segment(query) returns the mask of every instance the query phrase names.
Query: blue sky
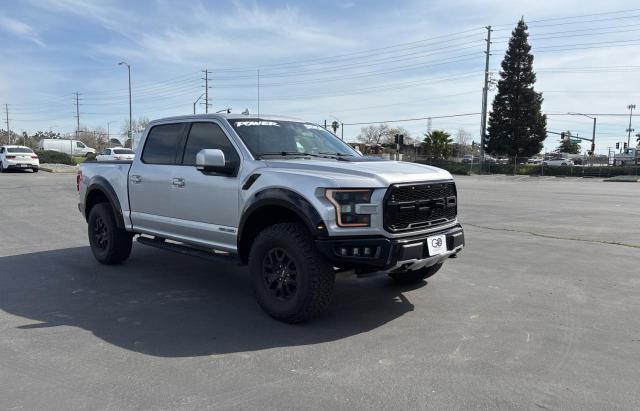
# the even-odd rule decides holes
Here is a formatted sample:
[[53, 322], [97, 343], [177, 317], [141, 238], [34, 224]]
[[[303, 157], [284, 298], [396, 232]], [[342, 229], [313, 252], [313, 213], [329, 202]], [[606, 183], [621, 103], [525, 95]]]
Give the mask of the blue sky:
[[[315, 122], [338, 120], [352, 123], [480, 112], [485, 25], [495, 26], [491, 68], [497, 72], [512, 27], [522, 15], [528, 21], [538, 77], [536, 89], [545, 93], [544, 112], [558, 114], [570, 112], [625, 113], [627, 104], [637, 102], [640, 89], [640, 10], [630, 10], [630, 2], [548, 1], [357, 1], [290, 2], [274, 1], [160, 1], [0, 0], [0, 103], [9, 105], [12, 130], [72, 132], [75, 128], [73, 92], [81, 93], [81, 124], [89, 128], [119, 129], [128, 112], [126, 69], [116, 63], [125, 59], [132, 67], [134, 117], [145, 116], [151, 118], [190, 113], [197, 97], [203, 92], [202, 69], [212, 70], [212, 109], [257, 110], [257, 73], [260, 69], [260, 111], [302, 117]], [[598, 117], [598, 152], [604, 152], [627, 134], [628, 117]], [[582, 136], [592, 133], [590, 118], [549, 115], [549, 131], [573, 130]], [[478, 140], [479, 115], [432, 120], [432, 127], [455, 132], [462, 127]], [[397, 123], [416, 135], [425, 133], [426, 120]], [[353, 140], [361, 126], [346, 126], [345, 137]], [[550, 150], [558, 144], [555, 136], [548, 137], [545, 148]]]

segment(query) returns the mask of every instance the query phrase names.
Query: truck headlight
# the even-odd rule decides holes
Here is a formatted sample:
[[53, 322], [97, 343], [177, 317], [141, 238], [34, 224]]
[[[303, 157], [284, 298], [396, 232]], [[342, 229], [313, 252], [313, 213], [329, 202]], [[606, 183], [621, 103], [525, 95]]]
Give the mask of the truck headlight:
[[372, 189], [327, 189], [325, 195], [329, 202], [334, 206], [336, 213], [336, 218], [338, 226], [343, 227], [369, 227], [371, 218], [369, 214], [358, 214], [356, 211], [356, 205], [361, 204], [369, 204], [371, 199]]

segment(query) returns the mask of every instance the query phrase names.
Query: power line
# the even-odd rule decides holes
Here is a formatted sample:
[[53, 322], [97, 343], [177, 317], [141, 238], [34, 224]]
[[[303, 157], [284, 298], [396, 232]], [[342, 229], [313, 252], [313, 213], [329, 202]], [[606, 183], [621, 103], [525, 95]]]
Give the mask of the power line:
[[[222, 69], [215, 69], [211, 71], [215, 72], [254, 71], [258, 68], [262, 70], [268, 70], [269, 68], [286, 66], [287, 67], [304, 64], [309, 65], [309, 63], [323, 61], [338, 61], [344, 57], [349, 56], [357, 56], [361, 54], [378, 53], [381, 51], [400, 47], [414, 45], [449, 37], [454, 37], [459, 35], [481, 30], [482, 28], [478, 27], [458, 32], [445, 34], [414, 41], [394, 44], [382, 47], [374, 48], [358, 51], [333, 55], [329, 57], [314, 58], [299, 60], [294, 60], [285, 62], [263, 65], [259, 67], [232, 68]], [[472, 35], [462, 37], [450, 41], [472, 37]]]
[[[586, 33], [582, 33], [572, 34], [570, 32], [566, 32], [565, 35], [555, 35], [551, 36], [543, 35], [530, 35], [529, 38], [536, 40], [545, 40], [567, 38], [583, 37], [598, 36], [609, 34], [619, 34], [623, 33], [636, 32], [640, 30], [640, 26], [639, 28], [620, 30], [597, 32], [597, 29], [594, 29]], [[508, 40], [512, 37], [506, 36], [494, 39], [497, 41], [501, 41]]]
[[483, 113], [465, 113], [463, 114], [458, 114], [435, 116], [423, 117], [419, 118], [401, 119], [378, 121], [361, 122], [353, 123], [343, 123], [343, 125], [353, 126], [358, 125], [378, 124], [387, 123], [407, 122], [412, 121], [419, 121], [431, 119], [436, 119], [449, 118], [470, 116], [479, 115]]
[[[426, 63], [413, 64], [405, 66], [400, 66], [393, 69], [377, 70], [343, 76], [325, 77], [318, 77], [311, 79], [271, 83], [262, 83], [261, 87], [270, 87], [287, 86], [299, 84], [307, 84], [311, 83], [315, 84], [319, 82], [330, 82], [347, 80], [393, 73], [443, 65], [458, 63], [475, 60], [477, 58], [468, 56], [479, 56], [481, 52], [472, 53], [454, 57], [450, 59], [439, 60], [437, 63]], [[228, 84], [226, 85], [213, 86], [217, 89], [228, 88], [254, 87], [254, 85], [248, 84]]]
[[[419, 57], [427, 57], [446, 53], [450, 53], [477, 48], [477, 45], [465, 45], [462, 47], [456, 47], [448, 46], [419, 52], [381, 58], [375, 60], [339, 65], [330, 65], [327, 67], [320, 67], [315, 69], [282, 71], [269, 74], [261, 74], [262, 78], [290, 77], [295, 76], [305, 76], [311, 74], [325, 73], [335, 71], [342, 71], [350, 69], [389, 64], [408, 60], [412, 60]], [[216, 81], [234, 80], [243, 79], [253, 79], [255, 76], [235, 76], [226, 78], [214, 77]], [[482, 41], [478, 39], [478, 43]]]
[[[623, 10], [594, 13], [578, 15], [560, 17], [541, 19], [531, 20], [526, 24], [535, 23], [553, 21], [558, 21], [598, 16], [606, 15], [617, 14], [640, 11], [639, 7], [632, 9], [627, 9]], [[513, 23], [504, 23], [502, 24], [494, 25], [494, 27], [502, 27], [513, 26]], [[559, 23], [560, 24], [564, 24], [567, 22]], [[589, 23], [594, 20], [590, 20]]]

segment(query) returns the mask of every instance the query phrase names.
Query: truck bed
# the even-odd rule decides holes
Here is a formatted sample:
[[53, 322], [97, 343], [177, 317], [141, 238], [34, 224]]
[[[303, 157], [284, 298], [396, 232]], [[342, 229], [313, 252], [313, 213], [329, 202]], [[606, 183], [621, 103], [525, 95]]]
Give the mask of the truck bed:
[[86, 161], [79, 165], [79, 170], [82, 174], [82, 182], [80, 185], [80, 199], [83, 199], [87, 190], [95, 183], [99, 180], [106, 181], [112, 187], [117, 198], [120, 203], [120, 207], [123, 212], [123, 218], [129, 219], [129, 212], [128, 179], [132, 161]]

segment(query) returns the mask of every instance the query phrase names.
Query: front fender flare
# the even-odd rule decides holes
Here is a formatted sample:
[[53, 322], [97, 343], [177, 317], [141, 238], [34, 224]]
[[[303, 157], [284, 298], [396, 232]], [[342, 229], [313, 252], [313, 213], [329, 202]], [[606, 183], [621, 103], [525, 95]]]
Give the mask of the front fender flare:
[[238, 244], [240, 244], [242, 235], [246, 222], [255, 211], [265, 206], [278, 206], [286, 208], [296, 214], [304, 223], [314, 238], [327, 236], [327, 232], [326, 225], [316, 208], [306, 199], [301, 195], [291, 190], [280, 188], [270, 188], [255, 193], [245, 204], [240, 221], [238, 229]]

